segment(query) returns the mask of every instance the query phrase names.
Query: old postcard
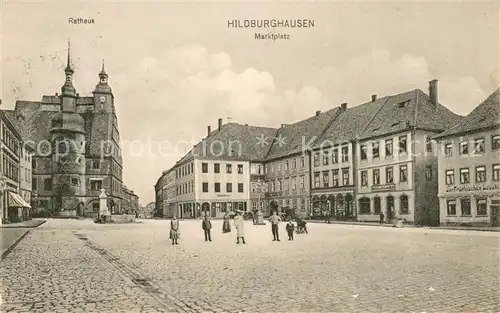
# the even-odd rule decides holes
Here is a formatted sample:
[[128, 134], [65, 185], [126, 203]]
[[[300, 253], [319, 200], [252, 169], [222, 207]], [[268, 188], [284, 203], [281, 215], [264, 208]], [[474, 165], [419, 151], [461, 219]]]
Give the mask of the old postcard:
[[500, 6], [499, 2], [343, 1], [26, 1], [1, 2], [0, 165], [0, 232], [2, 240], [0, 303], [2, 312], [382, 312], [500, 312], [499, 280], [500, 276]]

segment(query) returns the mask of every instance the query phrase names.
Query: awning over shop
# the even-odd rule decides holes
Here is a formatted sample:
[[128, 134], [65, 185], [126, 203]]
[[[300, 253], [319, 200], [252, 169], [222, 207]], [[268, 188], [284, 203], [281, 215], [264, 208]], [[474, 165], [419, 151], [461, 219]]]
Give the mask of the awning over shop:
[[9, 191], [9, 196], [8, 203], [10, 207], [20, 207], [31, 208], [31, 207], [19, 194], [12, 192]]

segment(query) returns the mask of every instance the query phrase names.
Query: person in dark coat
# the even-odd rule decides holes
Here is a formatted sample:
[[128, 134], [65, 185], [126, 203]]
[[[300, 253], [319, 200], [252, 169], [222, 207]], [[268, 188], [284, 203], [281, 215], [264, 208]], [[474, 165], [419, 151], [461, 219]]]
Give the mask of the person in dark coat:
[[289, 241], [293, 241], [293, 236], [295, 227], [291, 219], [290, 219], [287, 224], [286, 226], [286, 230], [288, 234], [288, 239]]
[[178, 245], [178, 240], [180, 232], [179, 231], [179, 222], [176, 217], [177, 216], [173, 216], [173, 217], [170, 224], [170, 238], [172, 241], [172, 245]]
[[381, 210], [379, 215], [380, 219], [380, 225], [383, 225], [384, 224], [384, 220], [385, 216], [383, 212]]
[[222, 229], [223, 233], [227, 233], [231, 232], [230, 219], [230, 217], [229, 212], [226, 212], [223, 218], [223, 225]]
[[202, 223], [202, 228], [204, 231], [205, 241], [212, 241], [211, 238], [211, 231], [212, 225], [208, 215], [206, 215], [203, 220]]

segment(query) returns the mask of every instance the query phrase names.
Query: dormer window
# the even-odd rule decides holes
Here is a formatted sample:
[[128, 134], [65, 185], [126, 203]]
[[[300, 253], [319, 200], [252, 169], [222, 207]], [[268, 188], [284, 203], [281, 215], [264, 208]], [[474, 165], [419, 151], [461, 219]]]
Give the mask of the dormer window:
[[407, 101], [399, 102], [398, 104], [398, 108], [403, 108], [407, 106], [409, 104], [410, 100], [405, 100]]

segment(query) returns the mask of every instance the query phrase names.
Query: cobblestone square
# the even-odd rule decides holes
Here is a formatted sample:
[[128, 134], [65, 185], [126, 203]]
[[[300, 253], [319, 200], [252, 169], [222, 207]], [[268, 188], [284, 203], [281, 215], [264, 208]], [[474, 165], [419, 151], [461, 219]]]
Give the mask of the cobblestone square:
[[29, 233], [1, 263], [1, 279], [2, 311], [9, 312], [500, 312], [500, 298], [498, 293], [499, 271], [499, 233], [410, 228], [391, 228], [344, 225], [308, 224], [309, 234], [295, 234], [295, 241], [287, 241], [284, 224], [280, 225], [281, 242], [272, 242], [271, 225], [255, 226], [246, 222], [246, 244], [236, 244], [235, 232], [222, 234], [222, 221], [213, 221], [212, 242], [205, 242], [200, 221], [180, 221], [181, 237], [178, 245], [172, 246], [168, 237], [169, 220], [145, 220], [141, 223], [118, 225], [95, 224], [89, 220], [50, 220]]

